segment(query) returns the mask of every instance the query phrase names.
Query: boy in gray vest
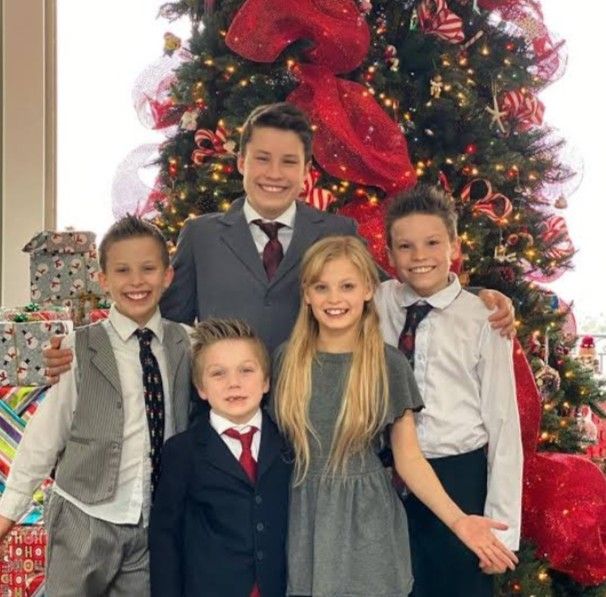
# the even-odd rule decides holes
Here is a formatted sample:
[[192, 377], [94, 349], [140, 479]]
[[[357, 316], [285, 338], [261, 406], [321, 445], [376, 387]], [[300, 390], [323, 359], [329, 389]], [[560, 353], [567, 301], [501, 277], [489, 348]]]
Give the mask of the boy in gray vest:
[[173, 274], [165, 241], [157, 227], [129, 215], [113, 225], [100, 244], [101, 284], [114, 300], [108, 320], [78, 329], [64, 340], [74, 353], [73, 367], [52, 388], [27, 427], [13, 463], [0, 504], [0, 540], [28, 507], [32, 492], [55, 469], [55, 485], [44, 517], [48, 533], [46, 590], [49, 597], [68, 596], [78, 597], [104, 595], [131, 597], [149, 595], [149, 567], [147, 530], [150, 506], [160, 470], [161, 449], [165, 440], [186, 428], [190, 395], [190, 341], [183, 326], [162, 319], [157, 305]]

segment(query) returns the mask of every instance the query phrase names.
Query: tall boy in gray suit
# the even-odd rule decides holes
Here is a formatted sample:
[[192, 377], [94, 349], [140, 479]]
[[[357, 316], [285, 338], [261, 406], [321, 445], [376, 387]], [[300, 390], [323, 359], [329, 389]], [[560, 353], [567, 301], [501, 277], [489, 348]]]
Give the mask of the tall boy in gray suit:
[[72, 367], [50, 391], [25, 431], [7, 481], [7, 486], [0, 502], [0, 539], [6, 534], [28, 506], [34, 489], [55, 469], [55, 484], [44, 519], [48, 534], [46, 595], [80, 597], [101, 595], [137, 597], [149, 596], [149, 568], [147, 530], [150, 505], [159, 471], [163, 440], [186, 429], [190, 391], [190, 341], [183, 326], [161, 319], [158, 303], [173, 275], [164, 238], [154, 226], [129, 215], [112, 226], [100, 244], [101, 283], [115, 301], [107, 321], [80, 328], [64, 340], [76, 355]]

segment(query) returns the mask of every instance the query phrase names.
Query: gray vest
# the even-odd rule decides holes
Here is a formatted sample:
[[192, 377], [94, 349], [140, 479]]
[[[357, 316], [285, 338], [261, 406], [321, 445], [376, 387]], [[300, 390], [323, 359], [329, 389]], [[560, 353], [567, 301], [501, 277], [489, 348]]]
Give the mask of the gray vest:
[[[106, 329], [99, 323], [76, 329], [75, 350], [79, 372], [79, 385], [78, 398], [68, 441], [57, 465], [55, 478], [58, 485], [81, 502], [88, 504], [95, 504], [111, 499], [115, 492], [118, 478], [124, 429], [123, 400], [117, 364]], [[191, 385], [190, 341], [186, 332], [181, 325], [163, 319], [164, 333], [163, 345], [167, 356], [167, 368], [170, 378], [169, 383], [176, 433], [185, 430], [188, 420]]]

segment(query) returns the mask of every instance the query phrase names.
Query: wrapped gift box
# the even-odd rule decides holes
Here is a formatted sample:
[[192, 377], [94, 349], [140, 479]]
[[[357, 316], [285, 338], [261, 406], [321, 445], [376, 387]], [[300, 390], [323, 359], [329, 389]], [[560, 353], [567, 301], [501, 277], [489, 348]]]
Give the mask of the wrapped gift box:
[[95, 242], [95, 234], [91, 232], [71, 231], [63, 232], [43, 231], [32, 238], [22, 250], [30, 254], [30, 277], [32, 301], [49, 301], [57, 303], [65, 299], [75, 299], [84, 294], [90, 293], [100, 296], [104, 295], [98, 283], [99, 267]]
[[58, 320], [49, 321], [0, 321], [0, 386], [42, 386], [47, 384], [43, 360], [42, 351], [50, 345], [50, 338], [55, 335], [64, 335], [73, 329], [72, 321]]
[[53, 321], [57, 320], [64, 321], [68, 321], [72, 319], [70, 307], [63, 306], [49, 305], [42, 310], [38, 304], [33, 303], [26, 306], [13, 308], [5, 307], [0, 307], [0, 322], [17, 322], [40, 321]]
[[45, 550], [47, 539], [45, 530], [40, 526], [28, 527], [16, 526], [5, 539], [2, 548], [3, 557], [0, 561], [0, 597], [41, 597], [44, 593], [44, 578]]

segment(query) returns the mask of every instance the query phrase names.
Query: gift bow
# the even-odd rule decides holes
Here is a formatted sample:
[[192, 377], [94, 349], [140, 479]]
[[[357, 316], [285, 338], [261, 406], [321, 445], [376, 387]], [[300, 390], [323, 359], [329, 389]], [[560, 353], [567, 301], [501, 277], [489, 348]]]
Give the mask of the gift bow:
[[505, 92], [501, 97], [501, 109], [509, 119], [515, 119], [518, 124], [517, 128], [521, 131], [526, 131], [534, 125], [541, 125], [543, 121], [544, 107], [543, 103], [528, 91], [516, 90]]
[[308, 204], [322, 211], [325, 211], [329, 205], [336, 201], [336, 199], [330, 191], [315, 186], [321, 174], [315, 168], [311, 168], [304, 181], [303, 189], [299, 195], [298, 198]]
[[421, 28], [424, 32], [434, 35], [450, 43], [457, 44], [464, 42], [463, 21], [459, 16], [448, 8], [445, 0], [423, 0], [417, 10], [418, 17]]
[[209, 129], [200, 129], [195, 132], [194, 139], [198, 149], [194, 150], [191, 157], [195, 165], [200, 165], [204, 162], [206, 158], [215, 155], [223, 155], [229, 153], [233, 153], [233, 148], [228, 147], [227, 134], [225, 128], [219, 125], [214, 133]]
[[473, 202], [472, 209], [473, 213], [486, 215], [491, 220], [500, 225], [506, 223], [506, 219], [511, 213], [513, 208], [510, 200], [503, 194], [493, 192], [490, 181], [483, 179], [474, 179], [464, 187], [461, 193], [461, 199], [463, 203]]
[[551, 245], [546, 252], [547, 256], [554, 259], [563, 259], [571, 256], [575, 250], [574, 246], [570, 238], [565, 220], [561, 216], [551, 215], [542, 225], [543, 231], [541, 235], [544, 242]]

